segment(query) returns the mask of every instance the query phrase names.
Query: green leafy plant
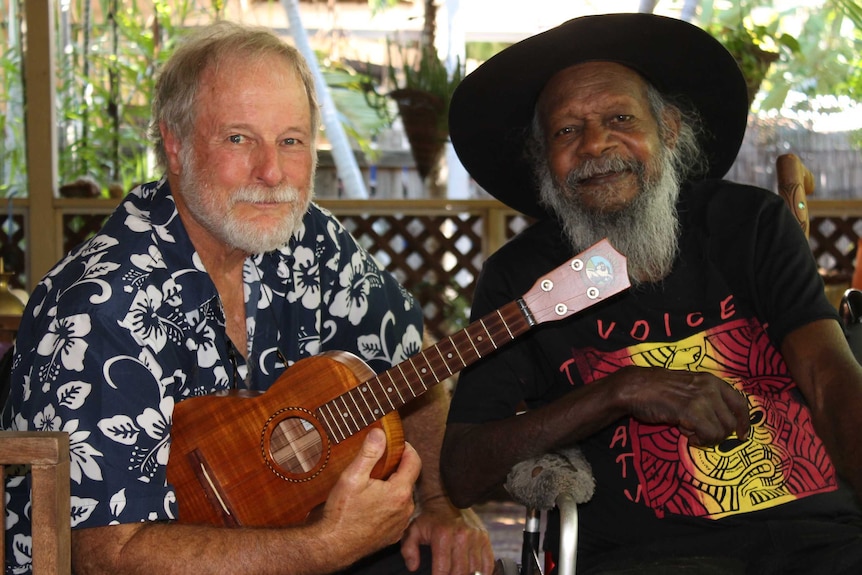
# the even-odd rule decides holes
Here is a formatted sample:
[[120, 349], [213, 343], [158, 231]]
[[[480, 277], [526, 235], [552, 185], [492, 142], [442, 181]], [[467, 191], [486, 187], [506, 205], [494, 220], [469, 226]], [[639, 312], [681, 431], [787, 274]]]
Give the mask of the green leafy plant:
[[719, 24], [711, 26], [707, 30], [724, 45], [735, 58], [741, 69], [746, 80], [749, 94], [749, 104], [753, 102], [762, 83], [766, 77], [773, 63], [779, 60], [783, 54], [787, 57], [798, 54], [800, 49], [798, 41], [790, 35], [777, 33], [774, 26], [755, 25], [740, 21], [739, 25], [733, 26]]
[[[387, 69], [389, 83], [393, 88], [391, 93], [396, 95], [405, 91], [417, 91], [429, 94], [439, 101], [440, 129], [448, 134], [448, 113], [449, 103], [456, 87], [464, 77], [464, 71], [459, 59], [450, 73], [445, 64], [439, 57], [434, 46], [422, 46], [415, 50], [415, 55], [412, 59], [407, 55], [408, 49], [398, 44], [397, 49], [399, 65], [390, 64]], [[389, 60], [393, 63], [392, 50], [393, 44], [389, 43]]]
[[396, 103], [419, 175], [432, 186], [432, 196], [436, 187], [442, 153], [449, 134], [448, 125], [449, 104], [455, 89], [465, 75], [459, 60], [450, 73], [432, 45], [420, 45], [413, 58], [408, 57], [404, 46], [397, 46], [399, 64], [393, 64], [392, 44], [388, 43], [390, 64], [387, 69], [389, 83], [394, 89], [388, 94]]
[[321, 72], [326, 83], [339, 114], [339, 118], [346, 132], [369, 159], [375, 160], [379, 152], [372, 144], [377, 135], [392, 124], [393, 113], [389, 108], [389, 99], [378, 94], [373, 87], [373, 81], [370, 76], [361, 73], [344, 63], [327, 62], [318, 53], [318, 58], [321, 62]]
[[[152, 96], [158, 69], [174, 48], [196, 25], [222, 18], [227, 5], [220, 0], [71, 0], [64, 5], [55, 21], [58, 143], [58, 173], [61, 192], [86, 197], [123, 194], [138, 183], [158, 177], [147, 134]], [[20, 13], [11, 9], [0, 17], [0, 39], [6, 47], [0, 55], [0, 125], [3, 135], [0, 139], [0, 194], [23, 196], [27, 191], [24, 124], [16, 119], [22, 117], [24, 105], [21, 71], [23, 23]], [[363, 151], [372, 155], [371, 140], [380, 127], [391, 125], [390, 119], [381, 119], [363, 100], [361, 89], [349, 89], [368, 79], [343, 66], [329, 64], [323, 68], [342, 122]], [[24, 0], [14, 0], [9, 6], [18, 7]]]
[[[845, 97], [858, 104], [862, 99], [862, 57], [862, 4], [857, 0], [821, 0], [817, 2], [793, 2], [777, 5], [771, 0], [725, 0], [720, 4], [711, 0], [702, 0], [700, 4], [699, 23], [734, 52], [744, 56], [740, 47], [748, 43], [770, 53], [773, 59], [761, 86], [762, 93], [757, 105], [759, 111], [777, 111], [788, 108], [805, 113], [816, 112], [823, 114], [839, 111], [843, 106], [835, 106], [836, 97]], [[758, 66], [752, 49], [739, 62], [747, 75], [754, 77]]]

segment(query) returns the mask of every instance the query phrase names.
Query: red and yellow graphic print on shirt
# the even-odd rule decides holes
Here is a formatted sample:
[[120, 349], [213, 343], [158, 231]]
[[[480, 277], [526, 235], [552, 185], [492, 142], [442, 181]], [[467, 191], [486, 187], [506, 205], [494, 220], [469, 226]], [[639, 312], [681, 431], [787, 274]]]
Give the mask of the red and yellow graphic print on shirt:
[[715, 519], [741, 513], [761, 510], [812, 494], [836, 490], [837, 484], [835, 470], [820, 439], [815, 435], [810, 414], [778, 351], [772, 344], [760, 323], [756, 320], [738, 319], [675, 342], [639, 343], [613, 353], [580, 349], [573, 359], [584, 382], [589, 384], [625, 366], [656, 366], [670, 369], [713, 373], [743, 393], [748, 400], [751, 426], [748, 438], [742, 441], [733, 435], [714, 447], [692, 446], [676, 427], [644, 424], [632, 419], [615, 430], [612, 448], [624, 447], [627, 452], [619, 456], [621, 474], [637, 473], [638, 494], [626, 493], [627, 497], [645, 502], [660, 517], [667, 513]]

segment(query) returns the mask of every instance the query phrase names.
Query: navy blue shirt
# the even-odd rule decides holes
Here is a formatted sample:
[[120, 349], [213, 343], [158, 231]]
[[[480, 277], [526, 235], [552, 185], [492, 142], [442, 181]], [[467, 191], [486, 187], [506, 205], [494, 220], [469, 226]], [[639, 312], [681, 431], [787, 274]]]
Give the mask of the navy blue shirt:
[[[329, 213], [312, 203], [301, 225], [284, 248], [246, 258], [244, 270], [248, 362], [234, 349], [226, 334], [224, 313], [217, 292], [179, 218], [166, 180], [140, 185], [125, 198], [97, 235], [74, 250], [47, 274], [31, 295], [17, 339], [10, 399], [2, 415], [5, 429], [64, 431], [70, 434], [72, 528], [176, 518], [176, 496], [166, 478], [173, 408], [182, 399], [240, 387], [265, 391], [290, 364], [329, 349], [353, 352], [379, 373], [421, 350], [422, 313], [413, 299]], [[7, 510], [7, 562], [15, 573], [28, 571], [30, 560], [29, 524], [24, 507], [28, 498], [25, 477], [10, 477], [8, 486], [15, 489]]]

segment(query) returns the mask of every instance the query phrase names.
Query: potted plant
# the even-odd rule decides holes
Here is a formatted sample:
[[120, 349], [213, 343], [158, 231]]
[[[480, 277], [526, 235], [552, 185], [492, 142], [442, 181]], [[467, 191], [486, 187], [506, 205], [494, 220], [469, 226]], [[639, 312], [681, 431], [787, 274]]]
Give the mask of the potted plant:
[[708, 28], [709, 32], [723, 44], [734, 57], [742, 70], [748, 90], [749, 106], [753, 103], [758, 91], [772, 64], [780, 58], [782, 50], [792, 54], [799, 52], [799, 44], [794, 38], [786, 34], [777, 35], [764, 25], [753, 25], [749, 27], [740, 22], [737, 26], [718, 25]]
[[[388, 81], [394, 88], [388, 95], [397, 105], [418, 171], [423, 180], [430, 180], [430, 184], [434, 184], [434, 176], [439, 168], [440, 158], [449, 135], [448, 126], [449, 102], [456, 86], [460, 83], [464, 74], [461, 64], [457, 62], [454, 71], [450, 74], [445, 65], [439, 58], [433, 46], [426, 45], [421, 47], [413, 62], [404, 56], [404, 49], [399, 46], [400, 66], [391, 63], [388, 69]], [[392, 57], [390, 44], [390, 63]]]

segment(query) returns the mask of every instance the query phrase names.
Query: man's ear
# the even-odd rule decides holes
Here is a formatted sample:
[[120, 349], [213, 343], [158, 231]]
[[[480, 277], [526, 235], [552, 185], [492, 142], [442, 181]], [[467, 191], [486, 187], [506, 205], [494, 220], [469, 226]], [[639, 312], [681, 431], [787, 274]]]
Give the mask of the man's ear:
[[667, 128], [663, 135], [664, 143], [671, 149], [675, 148], [679, 135], [681, 124], [681, 114], [678, 108], [671, 106], [665, 106], [662, 112], [662, 117], [664, 124]]
[[181, 147], [181, 141], [175, 136], [173, 132], [169, 130], [164, 122], [160, 122], [159, 127], [166, 156], [167, 168], [168, 173], [177, 175], [181, 173], [181, 163], [179, 158]]

